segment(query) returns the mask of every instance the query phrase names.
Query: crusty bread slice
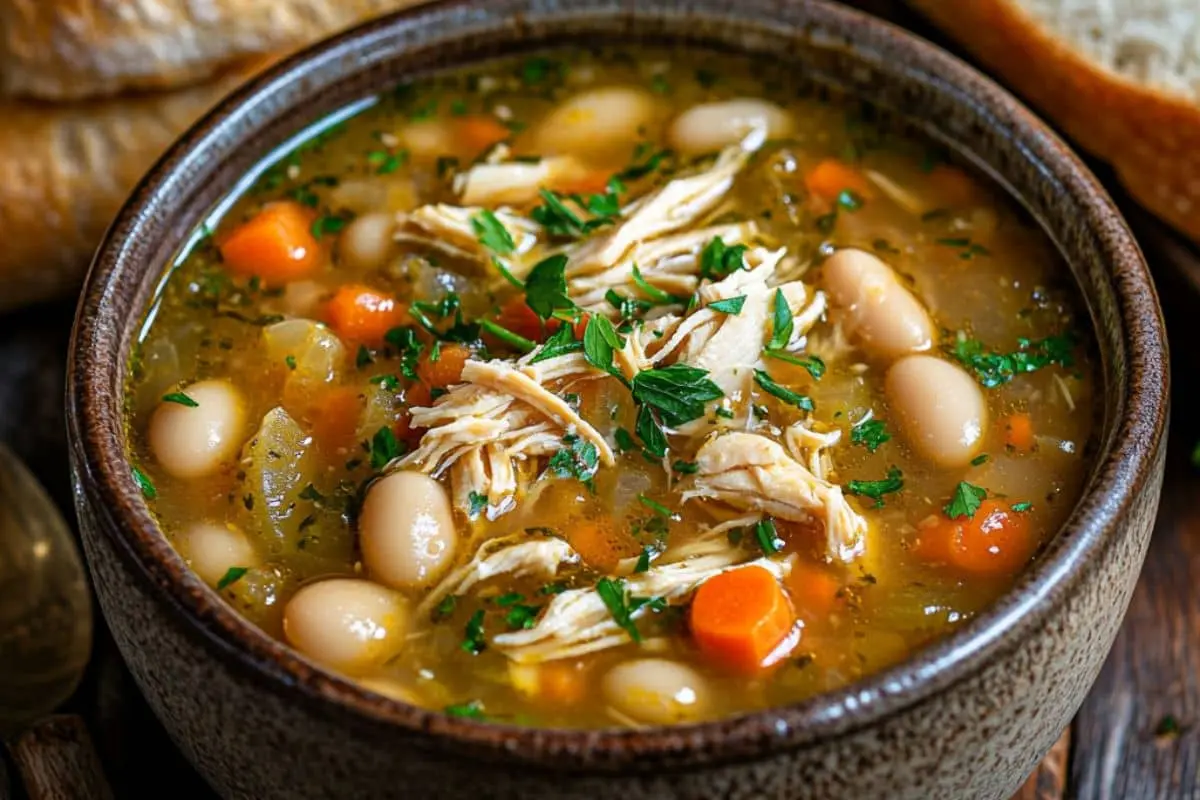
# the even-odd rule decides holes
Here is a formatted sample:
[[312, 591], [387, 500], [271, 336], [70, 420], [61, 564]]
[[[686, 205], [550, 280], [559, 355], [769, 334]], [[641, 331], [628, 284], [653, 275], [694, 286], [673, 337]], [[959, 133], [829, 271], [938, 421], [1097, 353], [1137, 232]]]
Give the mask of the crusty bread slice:
[[186, 85], [209, 78], [234, 61], [250, 56], [294, 49], [370, 16], [413, 4], [416, 0], [0, 0], [0, 94], [56, 100], [107, 96], [126, 89], [160, 89]]
[[134, 185], [153, 162], [182, 131], [236, 85], [270, 61], [262, 57], [226, 71], [210, 82], [179, 91], [57, 105], [12, 101], [0, 105], [0, 242], [0, 311], [64, 294], [77, 286], [103, 232]]
[[908, 0], [1090, 152], [1111, 163], [1128, 191], [1145, 206], [1196, 241], [1200, 241], [1200, 3], [1195, 0]]

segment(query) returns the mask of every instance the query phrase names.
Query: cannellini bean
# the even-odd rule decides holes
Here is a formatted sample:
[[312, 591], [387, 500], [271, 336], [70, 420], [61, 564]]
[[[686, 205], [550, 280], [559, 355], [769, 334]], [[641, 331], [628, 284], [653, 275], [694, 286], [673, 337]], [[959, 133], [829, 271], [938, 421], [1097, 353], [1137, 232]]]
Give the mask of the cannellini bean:
[[192, 478], [212, 474], [223, 464], [236, 456], [247, 419], [244, 399], [239, 391], [228, 380], [216, 379], [196, 382], [181, 391], [194, 402], [194, 406], [163, 400], [151, 415], [148, 432], [150, 449], [163, 468], [175, 477]]
[[912, 355], [900, 359], [891, 366], [885, 378], [885, 392], [891, 410], [901, 432], [919, 454], [942, 467], [952, 468], [965, 466], [980, 452], [987, 423], [986, 403], [981, 389], [968, 373], [955, 364], [937, 357], [925, 355]]
[[644, 90], [627, 87], [604, 87], [581, 92], [567, 99], [542, 120], [535, 133], [536, 146], [542, 154], [567, 154], [586, 155], [623, 153], [629, 150], [633, 143], [643, 138], [641, 131], [650, 128], [656, 117], [655, 100]]
[[371, 486], [363, 503], [359, 519], [359, 540], [364, 563], [371, 577], [390, 587], [402, 589], [413, 589], [428, 585], [438, 578], [452, 562], [456, 551], [456, 533], [450, 501], [445, 491], [437, 481], [423, 473], [400, 471], [384, 477]]
[[341, 234], [338, 253], [344, 266], [359, 270], [374, 270], [383, 266], [394, 249], [393, 235], [395, 227], [395, 216], [384, 212], [376, 212], [360, 216], [350, 223]]
[[259, 560], [253, 546], [243, 532], [233, 527], [206, 522], [194, 524], [183, 531], [177, 541], [179, 548], [191, 567], [203, 581], [215, 587], [228, 572], [230, 568], [238, 567], [247, 568], [257, 566]]
[[620, 663], [608, 671], [601, 682], [604, 699], [618, 712], [638, 722], [649, 724], [670, 724], [697, 720], [705, 715], [709, 704], [709, 690], [703, 677], [691, 667], [671, 660], [655, 658], [645, 658]]
[[289, 600], [284, 610], [283, 627], [288, 642], [306, 655], [338, 670], [352, 674], [377, 667], [400, 651], [409, 626], [409, 611], [403, 597], [392, 590], [369, 581], [351, 578], [333, 578], [306, 585]]
[[668, 141], [674, 149], [685, 154], [696, 154], [712, 152], [739, 142], [753, 129], [765, 130], [768, 138], [783, 138], [794, 130], [794, 123], [790, 114], [778, 105], [764, 100], [749, 98], [739, 98], [726, 101], [699, 104], [688, 109], [675, 118], [668, 130]]
[[917, 299], [899, 280], [894, 270], [874, 255], [860, 250], [842, 249], [830, 256], [823, 268], [825, 285], [833, 304], [845, 313], [842, 323], [848, 336], [873, 355], [888, 358], [929, 350], [932, 346], [934, 329], [928, 313]]
[[415, 122], [406, 125], [398, 134], [400, 142], [413, 158], [420, 160], [433, 159], [446, 154], [452, 150], [452, 136], [448, 125], [443, 120], [434, 119]]

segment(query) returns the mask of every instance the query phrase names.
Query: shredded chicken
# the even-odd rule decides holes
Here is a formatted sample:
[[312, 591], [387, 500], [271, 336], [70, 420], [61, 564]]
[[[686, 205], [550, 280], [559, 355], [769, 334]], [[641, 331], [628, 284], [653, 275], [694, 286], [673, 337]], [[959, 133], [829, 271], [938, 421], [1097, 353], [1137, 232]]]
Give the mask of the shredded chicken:
[[[531, 629], [496, 635], [491, 643], [516, 663], [534, 663], [576, 657], [630, 642], [630, 635], [616, 622], [597, 589], [590, 588], [570, 590], [557, 595]], [[727, 544], [721, 552], [653, 567], [646, 572], [634, 575], [625, 580], [624, 587], [630, 596], [662, 599], [673, 605], [682, 604], [701, 583], [725, 570], [747, 563], [745, 551], [733, 548]], [[791, 558], [760, 558], [749, 563], [765, 568], [781, 579], [791, 571]], [[630, 614], [634, 621], [650, 612], [643, 606]]]
[[820, 478], [785, 451], [781, 445], [761, 435], [741, 432], [733, 432], [713, 437], [700, 448], [696, 459], [698, 467], [693, 488], [683, 493], [684, 499], [701, 498], [716, 500], [738, 509], [758, 511], [791, 521], [824, 521], [827, 537], [827, 553], [830, 558], [849, 563], [861, 554], [867, 527], [867, 521], [849, 505], [840, 488]]
[[521, 206], [538, 202], [540, 188], [559, 182], [566, 182], [582, 175], [586, 168], [572, 156], [558, 156], [531, 162], [478, 163], [456, 176], [455, 188], [460, 194], [462, 203], [469, 206], [480, 205], [492, 207], [508, 204]]
[[440, 250], [456, 257], [476, 261], [491, 270], [492, 258], [500, 258], [506, 268], [519, 277], [524, 277], [535, 262], [529, 255], [538, 242], [540, 227], [532, 221], [503, 208], [493, 212], [496, 219], [512, 238], [514, 246], [513, 254], [500, 257], [480, 243], [479, 236], [472, 225], [472, 220], [484, 210], [477, 207], [432, 204], [419, 207], [411, 212], [398, 214], [399, 227], [395, 236], [396, 241], [415, 243]]

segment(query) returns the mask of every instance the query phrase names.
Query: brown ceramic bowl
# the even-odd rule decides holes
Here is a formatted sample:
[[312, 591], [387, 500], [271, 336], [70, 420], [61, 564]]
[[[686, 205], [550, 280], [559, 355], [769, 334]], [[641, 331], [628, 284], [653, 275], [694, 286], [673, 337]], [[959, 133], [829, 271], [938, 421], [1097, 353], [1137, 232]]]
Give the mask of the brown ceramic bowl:
[[[1068, 724], [1100, 668], [1125, 611], [1150, 535], [1162, 478], [1168, 378], [1163, 324], [1145, 263], [1120, 216], [1093, 177], [1046, 127], [998, 87], [950, 56], [890, 26], [856, 12], [814, 0], [690, 0], [499, 0], [442, 3], [368, 24], [288, 60], [228, 99], [176, 145], [143, 182], [108, 232], [86, 284], [72, 343], [68, 399], [75, 490], [86, 552], [102, 608], [136, 681], [183, 752], [224, 796], [249, 798], [386, 797], [518, 798], [783, 797], [1001, 798], [1014, 790]], [[693, 726], [591, 732], [521, 728], [456, 719], [382, 698], [316, 666], [243, 620], [190, 572], [158, 530], [131, 477], [125, 449], [122, 395], [130, 349], [163, 270], [191, 230], [258, 160], [300, 127], [417, 72], [531, 48], [606, 40], [692, 43], [776, 59], [902, 116], [1000, 180], [1043, 225], [1069, 263], [1095, 327], [1103, 367], [1104, 409], [1094, 470], [1069, 522], [1010, 594], [972, 622], [898, 667], [800, 704]]]

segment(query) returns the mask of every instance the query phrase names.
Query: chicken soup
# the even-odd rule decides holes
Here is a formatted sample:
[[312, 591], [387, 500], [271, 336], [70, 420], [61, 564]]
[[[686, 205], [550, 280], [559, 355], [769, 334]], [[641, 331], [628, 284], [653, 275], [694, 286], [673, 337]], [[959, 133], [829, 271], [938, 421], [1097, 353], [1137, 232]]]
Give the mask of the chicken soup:
[[896, 664], [976, 616], [1010, 587], [1068, 515], [1086, 476], [1096, 404], [1092, 346], [1068, 274], [1043, 234], [995, 189], [873, 111], [802, 82], [780, 66], [687, 50], [570, 51], [497, 62], [408, 84], [308, 131], [298, 144], [271, 157], [187, 245], [164, 282], [131, 366], [127, 413], [133, 474], [165, 533], [196, 574], [250, 621], [311, 659], [384, 695], [454, 715], [537, 726], [598, 727], [685, 723], [795, 702]]

